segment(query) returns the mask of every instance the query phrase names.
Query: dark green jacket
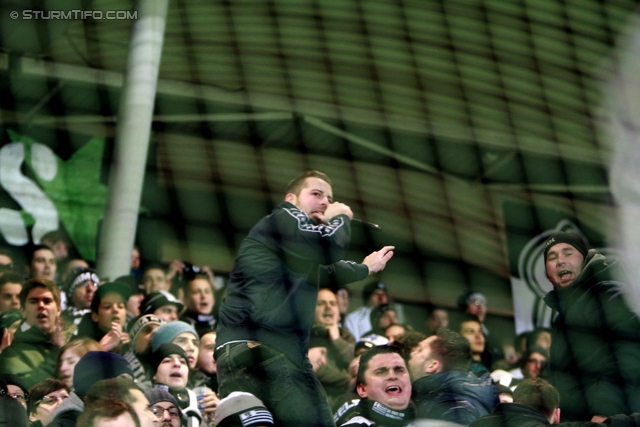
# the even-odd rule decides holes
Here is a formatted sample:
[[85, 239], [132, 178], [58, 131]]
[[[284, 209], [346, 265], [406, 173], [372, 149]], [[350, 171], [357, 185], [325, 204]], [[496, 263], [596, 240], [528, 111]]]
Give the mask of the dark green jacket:
[[618, 261], [607, 259], [591, 250], [586, 257], [583, 270], [570, 286], [551, 291], [545, 298], [545, 302], [558, 313], [552, 324], [553, 331], [549, 362], [549, 380], [557, 388], [560, 395], [560, 406], [563, 419], [576, 421], [589, 420], [594, 415], [627, 414], [640, 411], [640, 318], [628, 308], [623, 296], [621, 280], [625, 280], [624, 271]]
[[8, 373], [17, 375], [23, 379], [29, 388], [45, 378], [54, 377], [55, 371], [55, 365], [60, 349], [50, 341], [49, 337], [42, 332], [38, 327], [33, 326], [25, 331], [18, 330], [11, 345], [4, 350], [0, 355], [0, 373]]

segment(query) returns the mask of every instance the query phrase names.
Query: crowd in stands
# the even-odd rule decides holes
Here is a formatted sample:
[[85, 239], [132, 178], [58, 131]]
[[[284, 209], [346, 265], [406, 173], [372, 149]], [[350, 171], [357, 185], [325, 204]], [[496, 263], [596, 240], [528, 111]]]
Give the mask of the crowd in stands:
[[[15, 248], [0, 248], [0, 426], [165, 426], [272, 426], [275, 422], [259, 396], [239, 391], [219, 400], [215, 361], [217, 309], [225, 290], [210, 268], [176, 260], [167, 265], [141, 263], [141, 253], [134, 247], [130, 275], [112, 279], [100, 278], [89, 262], [77, 257], [62, 233], [54, 232], [26, 252], [24, 270], [17, 265]], [[386, 284], [375, 281], [364, 286], [362, 307], [350, 312], [350, 289], [319, 289], [307, 358], [325, 391], [337, 426], [417, 426], [427, 420], [439, 420], [444, 425], [530, 427], [561, 423], [562, 390], [569, 384], [559, 384], [549, 369], [555, 332], [550, 328], [536, 328], [505, 343], [497, 342], [485, 324], [488, 301], [482, 293], [471, 291], [461, 294], [456, 307], [425, 307], [425, 324], [415, 325], [400, 322], [401, 313], [394, 304]], [[612, 402], [611, 411], [603, 411], [607, 403], [597, 406], [598, 414], [583, 412], [562, 426], [639, 426], [640, 417], [633, 414], [640, 401], [634, 389], [630, 395], [639, 402]], [[637, 320], [613, 315], [608, 321], [635, 327]], [[457, 310], [455, 322], [449, 322], [449, 310]], [[585, 393], [583, 397], [589, 407], [592, 395]], [[617, 372], [607, 371], [607, 378], [616, 378]], [[613, 387], [603, 383], [605, 396]], [[640, 375], [630, 382], [640, 383]], [[580, 406], [572, 401], [572, 410]], [[602, 363], [603, 357], [591, 363]]]

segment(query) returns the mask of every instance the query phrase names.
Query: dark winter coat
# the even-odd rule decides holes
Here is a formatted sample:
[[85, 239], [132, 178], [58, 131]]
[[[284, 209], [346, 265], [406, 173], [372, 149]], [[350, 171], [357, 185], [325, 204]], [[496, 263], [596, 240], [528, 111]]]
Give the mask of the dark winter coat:
[[618, 261], [608, 260], [591, 250], [587, 255], [583, 270], [570, 286], [551, 291], [545, 298], [545, 302], [558, 313], [552, 324], [552, 341], [549, 363], [549, 381], [559, 390], [562, 419], [581, 421], [590, 420], [593, 415], [627, 414], [640, 411], [640, 320], [627, 306], [621, 293], [620, 281], [625, 276]]
[[231, 273], [226, 296], [221, 305], [217, 328], [217, 341], [218, 349], [226, 343], [239, 340], [262, 342], [285, 354], [295, 363], [300, 366], [306, 357], [310, 332], [312, 327], [320, 280], [335, 280], [345, 284], [364, 279], [368, 274], [367, 266], [349, 262], [338, 262], [346, 253], [350, 240], [350, 219], [345, 215], [338, 215], [327, 224], [315, 224], [306, 214], [290, 203], [284, 201], [253, 227], [241, 245]]
[[417, 419], [437, 419], [467, 425], [478, 418], [490, 414], [494, 407], [499, 403], [498, 392], [489, 374], [478, 378], [473, 372], [455, 371], [446, 371], [423, 377], [413, 382], [413, 400], [417, 408]]

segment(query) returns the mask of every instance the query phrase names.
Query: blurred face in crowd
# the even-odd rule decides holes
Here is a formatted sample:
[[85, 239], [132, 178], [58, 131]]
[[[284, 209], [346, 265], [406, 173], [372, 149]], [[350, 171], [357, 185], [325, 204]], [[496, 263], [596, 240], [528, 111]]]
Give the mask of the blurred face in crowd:
[[574, 247], [566, 243], [558, 243], [550, 248], [547, 254], [546, 263], [546, 270], [547, 276], [555, 289], [559, 288], [566, 287], [572, 284], [575, 278], [581, 273], [584, 261], [583, 255]]
[[155, 324], [147, 324], [139, 331], [133, 344], [133, 348], [135, 353], [139, 354], [143, 354], [149, 347], [150, 340], [153, 333], [161, 325]]
[[50, 249], [43, 248], [34, 252], [33, 257], [29, 266], [29, 273], [31, 277], [42, 277], [54, 281], [57, 267], [55, 255]]
[[15, 283], [7, 282], [0, 290], [0, 313], [3, 313], [9, 310], [17, 310], [21, 309], [20, 304], [19, 294], [23, 286], [19, 283]]
[[293, 204], [313, 220], [317, 223], [323, 222], [324, 218], [324, 214], [329, 204], [333, 203], [332, 189], [330, 185], [325, 181], [319, 178], [313, 177], [306, 178], [304, 186], [298, 195], [291, 193], [286, 194], [285, 200]]
[[547, 362], [547, 358], [543, 355], [539, 353], [535, 352], [531, 353], [527, 360], [526, 360], [522, 369], [523, 376], [526, 378], [536, 378], [540, 376], [540, 372]]
[[141, 259], [140, 257], [140, 253], [137, 247], [133, 247], [132, 251], [131, 264], [131, 269], [136, 269], [140, 268]]
[[188, 359], [189, 369], [195, 369], [198, 361], [199, 351], [199, 341], [197, 337], [191, 332], [183, 332], [176, 336], [171, 342], [181, 347], [186, 352]]
[[211, 375], [217, 373], [217, 366], [214, 357], [214, 353], [216, 341], [216, 332], [210, 332], [204, 335], [203, 335], [200, 341], [200, 348], [198, 360], [198, 368], [207, 374]]
[[539, 332], [533, 345], [539, 346], [543, 348], [548, 351], [550, 350], [551, 344], [551, 333], [547, 331], [543, 331]]
[[38, 327], [46, 334], [52, 333], [56, 325], [60, 313], [60, 309], [57, 304], [51, 291], [44, 287], [34, 287], [28, 294], [25, 302], [25, 306], [22, 310], [23, 316], [29, 325]]
[[69, 397], [69, 393], [64, 389], [60, 389], [52, 392], [43, 397], [40, 401], [34, 403], [34, 408], [31, 413], [29, 419], [31, 422], [40, 421], [43, 426], [47, 426], [53, 419], [55, 411], [63, 401]]
[[72, 298], [72, 302], [74, 306], [79, 309], [88, 309], [91, 307], [91, 303], [93, 299], [93, 296], [99, 285], [99, 283], [96, 283], [91, 280], [87, 280], [82, 284], [76, 287], [73, 293]]
[[427, 321], [429, 329], [433, 335], [440, 329], [443, 328], [447, 328], [449, 324], [449, 319], [447, 310], [442, 309], [436, 309], [432, 311], [432, 312]]
[[484, 351], [485, 347], [485, 340], [480, 323], [476, 321], [466, 321], [461, 324], [460, 330], [460, 334], [468, 340], [470, 344], [471, 352], [474, 358], [474, 360], [478, 360], [480, 354]]
[[188, 283], [188, 293], [186, 299], [187, 308], [199, 314], [208, 315], [212, 312], [215, 301], [211, 284], [207, 279], [201, 278], [195, 278]]
[[327, 349], [324, 347], [311, 347], [308, 352], [308, 358], [312, 366], [314, 372], [317, 372], [320, 367], [326, 365], [327, 361], [326, 359]]
[[153, 378], [156, 383], [160, 383], [168, 386], [170, 390], [174, 391], [181, 390], [186, 387], [189, 371], [188, 362], [181, 356], [174, 354], [164, 358], [158, 367], [156, 373]]
[[137, 317], [140, 313], [140, 304], [144, 299], [145, 295], [142, 293], [132, 294], [128, 299], [126, 309], [133, 317]]
[[64, 382], [67, 387], [71, 389], [73, 386], [73, 377], [75, 365], [77, 364], [81, 357], [78, 351], [78, 347], [70, 347], [63, 353], [60, 359], [59, 378]]
[[15, 385], [11, 384], [7, 384], [7, 389], [8, 393], [7, 395], [13, 397], [11, 398], [15, 398], [18, 402], [24, 406], [25, 410], [27, 410], [27, 404], [25, 392], [19, 387]]
[[393, 324], [398, 322], [397, 314], [395, 310], [390, 310], [385, 311], [380, 318], [378, 322], [378, 327], [384, 329]]
[[340, 314], [336, 295], [331, 290], [325, 289], [319, 289], [317, 304], [315, 311], [315, 324], [323, 324], [329, 326], [334, 326], [339, 322]]
[[181, 427], [180, 410], [174, 406], [171, 402], [165, 401], [161, 401], [155, 403], [152, 410], [159, 414], [154, 422], [154, 426], [161, 427]]
[[12, 259], [8, 255], [2, 254], [0, 254], [0, 272], [9, 271], [14, 268], [13, 267], [13, 263]]
[[112, 326], [112, 322], [114, 322], [124, 326], [126, 322], [126, 304], [123, 298], [119, 293], [113, 292], [108, 292], [101, 298], [97, 313], [91, 313], [92, 320], [97, 323], [99, 328], [105, 333], [110, 331]]
[[339, 289], [336, 293], [336, 295], [338, 303], [339, 310], [341, 314], [346, 314], [348, 311], [350, 301], [349, 292], [345, 289]]
[[402, 335], [405, 331], [405, 327], [401, 325], [397, 324], [391, 324], [385, 331], [385, 335], [389, 340], [390, 344], [393, 344], [400, 335]]
[[358, 384], [356, 389], [360, 397], [379, 402], [392, 409], [398, 410], [402, 410], [407, 408], [410, 402], [411, 394], [411, 383], [405, 362], [399, 354], [395, 353], [388, 353], [384, 354], [377, 354], [369, 360], [369, 364], [364, 374], [364, 384]]
[[169, 284], [166, 278], [164, 270], [157, 268], [149, 268], [144, 274], [142, 280], [145, 287], [146, 293], [149, 294], [150, 292], [162, 290], [169, 291]]
[[154, 311], [154, 314], [167, 322], [169, 322], [177, 320], [179, 315], [178, 310], [176, 306], [172, 304], [169, 304], [164, 306], [160, 307]]
[[380, 289], [376, 289], [370, 296], [368, 302], [368, 306], [375, 307], [379, 306], [383, 304], [387, 304], [389, 301], [388, 295], [385, 291]]
[[469, 302], [467, 309], [468, 313], [477, 316], [480, 322], [484, 322], [486, 315], [486, 305], [485, 301], [481, 298], [476, 298]]

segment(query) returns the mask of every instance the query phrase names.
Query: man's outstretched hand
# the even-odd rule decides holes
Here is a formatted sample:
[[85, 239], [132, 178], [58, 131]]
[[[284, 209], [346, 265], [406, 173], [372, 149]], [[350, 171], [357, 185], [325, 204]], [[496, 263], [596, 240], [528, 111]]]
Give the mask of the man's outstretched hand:
[[385, 268], [386, 264], [393, 256], [393, 250], [396, 248], [393, 246], [386, 246], [378, 251], [373, 252], [366, 257], [365, 258], [362, 263], [368, 266], [369, 270], [369, 275], [377, 273], [381, 271]]

